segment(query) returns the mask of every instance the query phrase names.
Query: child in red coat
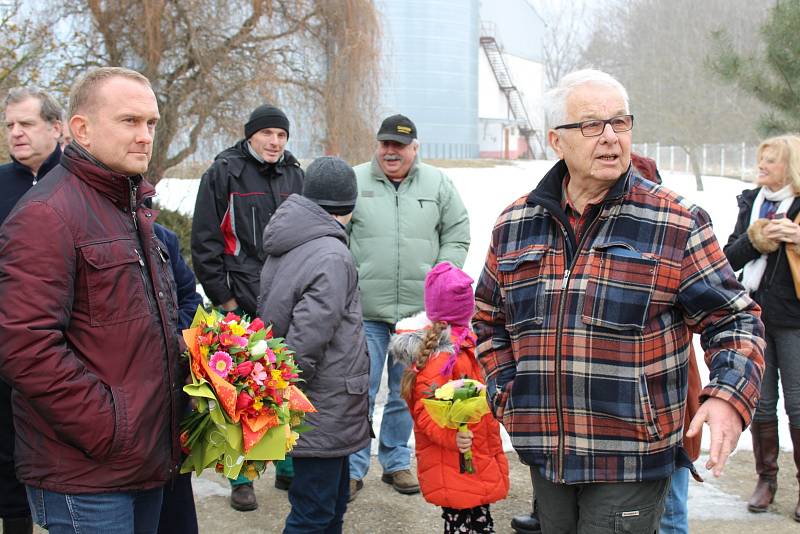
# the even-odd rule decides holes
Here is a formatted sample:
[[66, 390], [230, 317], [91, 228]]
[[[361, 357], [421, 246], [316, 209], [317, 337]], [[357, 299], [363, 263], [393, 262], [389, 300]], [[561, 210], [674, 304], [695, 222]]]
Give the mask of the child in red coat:
[[[404, 361], [407, 367], [401, 383], [401, 392], [408, 404], [414, 423], [419, 484], [424, 497], [428, 502], [443, 507], [444, 533], [494, 533], [494, 528], [488, 504], [505, 498], [509, 489], [508, 462], [503, 450], [498, 422], [489, 414], [463, 432], [439, 427], [428, 414], [422, 402], [432, 391], [450, 381], [466, 377], [484, 382], [484, 378], [474, 355], [476, 337], [469, 327], [474, 310], [473, 281], [466, 273], [445, 261], [435, 266], [426, 276], [424, 297], [426, 314], [431, 323], [422, 329], [403, 332], [403, 322], [397, 325], [398, 334], [392, 338], [389, 349], [396, 362]], [[472, 448], [474, 473], [460, 473], [459, 452], [465, 452]]]

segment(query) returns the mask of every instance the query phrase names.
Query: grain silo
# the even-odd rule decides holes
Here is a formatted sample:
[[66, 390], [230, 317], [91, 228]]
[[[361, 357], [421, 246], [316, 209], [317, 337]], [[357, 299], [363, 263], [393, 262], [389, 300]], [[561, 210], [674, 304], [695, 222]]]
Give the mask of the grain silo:
[[479, 152], [478, 133], [478, 78], [479, 0], [377, 0], [376, 5], [382, 17], [383, 29], [383, 70], [380, 118], [396, 113], [406, 114], [418, 127], [422, 157], [456, 159], [477, 157]]

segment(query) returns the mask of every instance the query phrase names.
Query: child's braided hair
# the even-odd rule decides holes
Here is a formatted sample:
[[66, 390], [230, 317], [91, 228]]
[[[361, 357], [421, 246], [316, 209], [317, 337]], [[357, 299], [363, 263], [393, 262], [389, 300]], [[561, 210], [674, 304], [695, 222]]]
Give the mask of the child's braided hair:
[[425, 367], [430, 356], [439, 345], [442, 332], [448, 327], [447, 323], [442, 321], [438, 321], [431, 324], [422, 342], [422, 348], [413, 361], [405, 370], [401, 380], [401, 395], [406, 401], [410, 401], [418, 372]]

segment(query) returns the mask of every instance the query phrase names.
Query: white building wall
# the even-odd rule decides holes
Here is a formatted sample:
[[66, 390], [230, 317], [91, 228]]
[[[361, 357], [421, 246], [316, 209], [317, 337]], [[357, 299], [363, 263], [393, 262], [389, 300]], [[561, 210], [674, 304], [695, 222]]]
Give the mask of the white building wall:
[[[517, 133], [516, 123], [510, 111], [506, 97], [500, 89], [484, 51], [480, 48], [478, 65], [479, 77], [479, 97], [478, 110], [480, 119], [479, 138], [481, 157], [501, 158], [506, 157], [514, 159], [522, 155], [525, 149], [520, 143]], [[521, 95], [533, 127], [538, 131], [541, 141], [545, 141], [543, 130], [544, 124], [543, 98], [544, 84], [544, 68], [542, 63], [505, 53], [504, 60], [514, 83]], [[532, 139], [534, 153], [540, 153], [541, 147]], [[509, 130], [508, 137], [504, 132], [504, 128]]]

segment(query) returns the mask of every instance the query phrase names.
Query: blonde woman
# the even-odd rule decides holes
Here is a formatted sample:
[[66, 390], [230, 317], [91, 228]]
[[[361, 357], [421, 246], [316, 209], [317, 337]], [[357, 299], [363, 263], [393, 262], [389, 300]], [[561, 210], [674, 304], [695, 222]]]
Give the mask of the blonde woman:
[[[788, 246], [800, 251], [800, 226], [795, 223], [800, 207], [800, 136], [784, 135], [763, 140], [757, 151], [758, 165], [757, 188], [743, 191], [738, 198], [739, 213], [736, 225], [724, 251], [734, 270], [741, 270], [741, 282], [761, 306], [767, 344], [765, 355], [765, 369], [761, 387], [761, 397], [752, 422], [751, 429], [758, 482], [748, 504], [750, 512], [764, 512], [772, 502], [777, 488], [778, 453], [779, 449], [777, 415], [778, 379], [782, 386], [794, 449], [794, 459], [800, 478], [800, 302], [796, 295], [786, 252]], [[800, 522], [800, 501], [794, 512], [794, 519]]]

